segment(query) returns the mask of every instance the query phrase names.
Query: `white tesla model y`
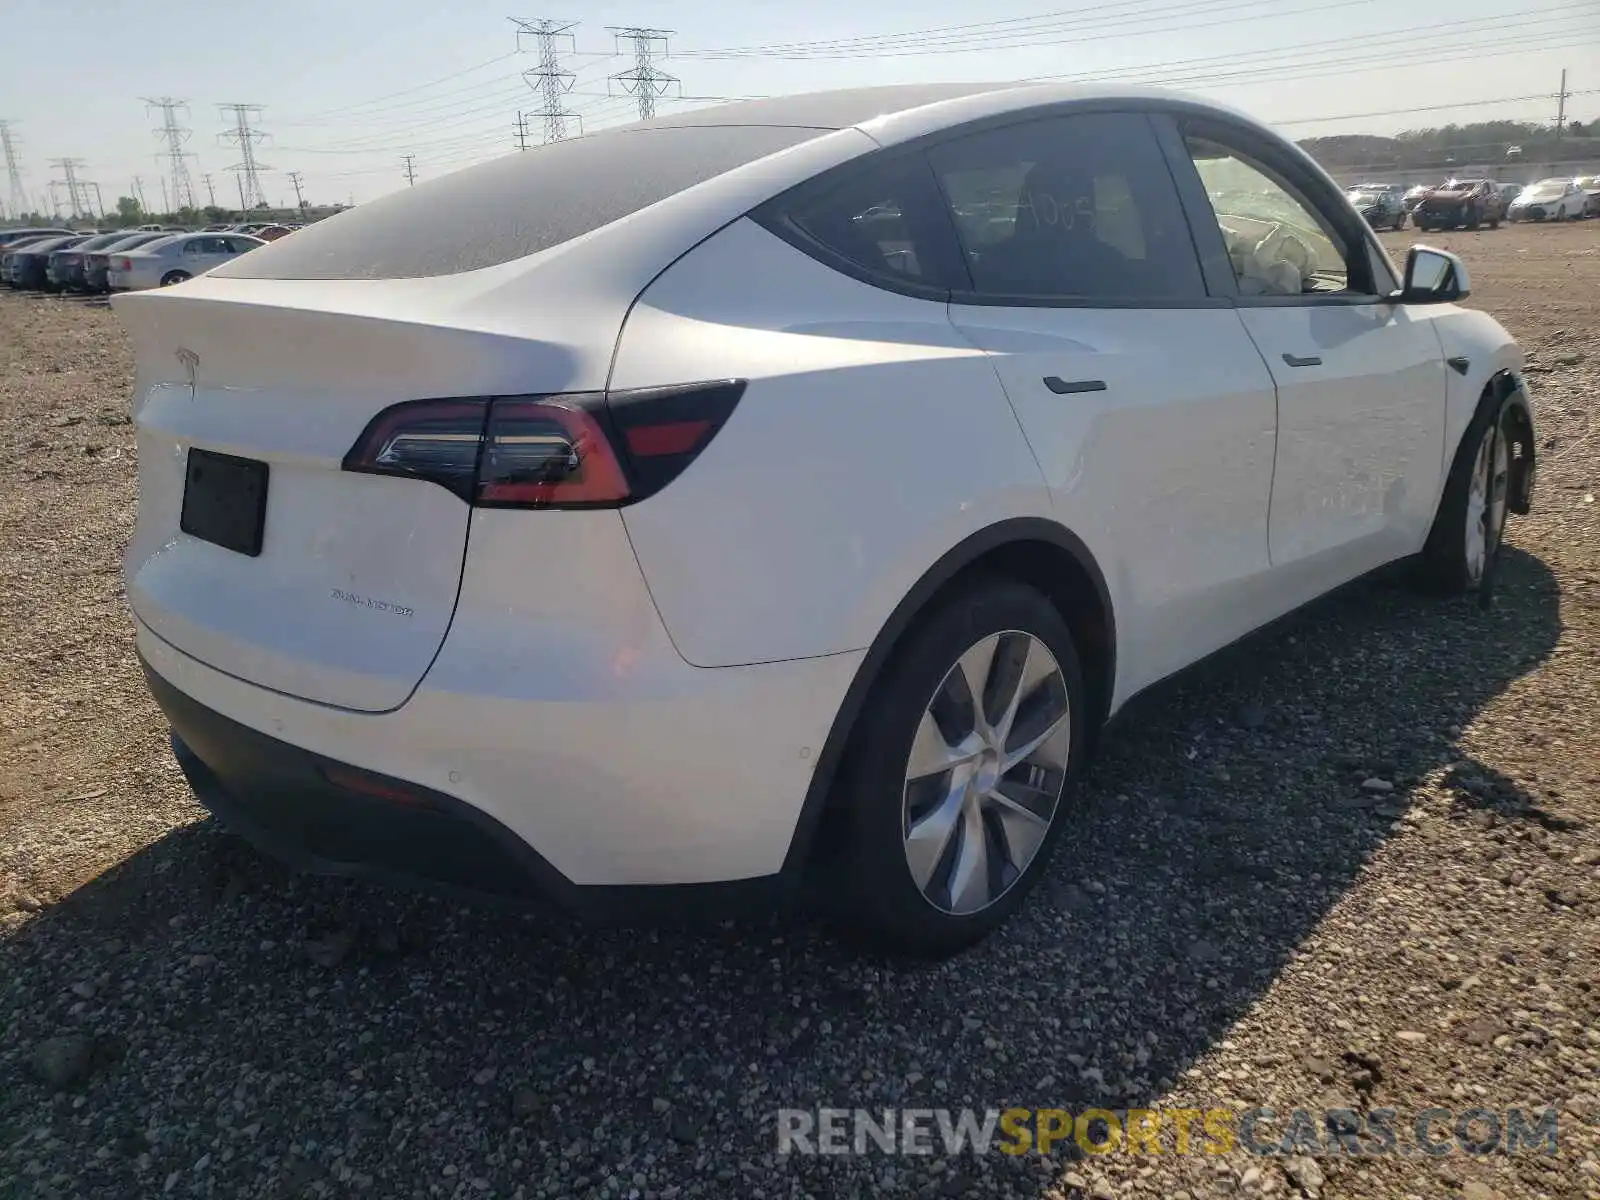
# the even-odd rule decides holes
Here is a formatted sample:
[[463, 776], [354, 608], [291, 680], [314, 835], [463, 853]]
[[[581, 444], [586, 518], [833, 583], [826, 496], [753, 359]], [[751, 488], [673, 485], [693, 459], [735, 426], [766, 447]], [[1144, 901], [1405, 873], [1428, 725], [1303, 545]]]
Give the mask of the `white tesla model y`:
[[1137, 691], [1340, 584], [1403, 557], [1448, 591], [1487, 587], [1505, 515], [1530, 505], [1535, 441], [1517, 345], [1490, 317], [1461, 308], [1468, 274], [1452, 255], [1417, 247], [1400, 276], [1341, 190], [1296, 147], [1237, 113], [1162, 92], [942, 84], [843, 91], [713, 108], [560, 142], [398, 191], [174, 287], [114, 302], [136, 345], [140, 510], [125, 569], [140, 654], [195, 792], [226, 824], [303, 867], [517, 898], [547, 895], [586, 912], [659, 912], [669, 901], [727, 911], [808, 882], [858, 929], [918, 953], [953, 951], [994, 927], [1018, 904], [1074, 823], [1073, 782], [1101, 724]]

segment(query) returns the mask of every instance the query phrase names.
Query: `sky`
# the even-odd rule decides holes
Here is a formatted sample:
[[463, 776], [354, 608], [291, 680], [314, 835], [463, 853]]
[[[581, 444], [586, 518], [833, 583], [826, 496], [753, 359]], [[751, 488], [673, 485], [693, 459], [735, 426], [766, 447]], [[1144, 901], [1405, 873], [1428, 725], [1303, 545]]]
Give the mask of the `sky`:
[[[0, 6], [0, 42], [9, 50], [0, 80], [0, 120], [7, 121], [30, 200], [64, 175], [50, 160], [80, 158], [79, 178], [97, 183], [107, 210], [139, 182], [153, 211], [171, 174], [147, 99], [177, 98], [195, 190], [204, 204], [209, 173], [218, 204], [237, 206], [238, 148], [218, 136], [235, 123], [218, 105], [258, 104], [249, 121], [267, 136], [255, 145], [265, 197], [273, 206], [294, 204], [293, 171], [309, 204], [355, 203], [407, 186], [405, 155], [419, 181], [514, 150], [518, 112], [528, 113], [530, 146], [544, 140], [539, 97], [522, 73], [539, 67], [536, 39], [518, 35], [511, 17], [575, 24], [557, 44], [560, 68], [571, 72], [564, 104], [588, 131], [638, 118], [638, 99], [614, 76], [635, 66], [634, 48], [607, 27], [645, 26], [671, 33], [651, 44], [660, 112], [730, 99], [893, 82], [1047, 79], [1159, 83], [1227, 102], [1300, 137], [1338, 133], [1376, 133], [1482, 119], [1552, 120], [1563, 67], [1568, 69], [1568, 116], [1600, 119], [1600, 0], [1147, 0], [999, 0], [980, 6], [948, 0], [906, 0], [713, 3], [709, 0], [581, 2], [546, 11], [426, 0], [275, 0], [269, 8], [210, 0], [164, 0], [158, 7], [103, 0], [8, 0]], [[0, 204], [11, 200], [0, 177]]]

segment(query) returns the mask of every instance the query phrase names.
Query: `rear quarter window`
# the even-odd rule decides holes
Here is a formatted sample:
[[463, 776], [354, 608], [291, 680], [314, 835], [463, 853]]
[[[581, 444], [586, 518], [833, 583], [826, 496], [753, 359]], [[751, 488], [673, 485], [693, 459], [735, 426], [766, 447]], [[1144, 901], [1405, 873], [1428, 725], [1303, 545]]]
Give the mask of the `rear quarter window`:
[[270, 243], [209, 273], [213, 277], [300, 279], [391, 279], [442, 276], [499, 265], [560, 245], [733, 169], [827, 133], [830, 129], [756, 126], [704, 126], [610, 131], [541, 146], [406, 188], [302, 229], [295, 236]]

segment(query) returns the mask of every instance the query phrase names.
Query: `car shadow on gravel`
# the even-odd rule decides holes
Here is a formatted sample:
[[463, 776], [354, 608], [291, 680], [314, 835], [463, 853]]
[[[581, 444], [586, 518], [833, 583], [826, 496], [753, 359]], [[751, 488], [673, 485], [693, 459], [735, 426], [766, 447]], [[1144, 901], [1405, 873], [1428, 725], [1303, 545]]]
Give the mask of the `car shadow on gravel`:
[[[23, 1195], [74, 1194], [155, 1194], [175, 1171], [174, 1195], [205, 1184], [226, 1195], [335, 1194], [352, 1180], [473, 1182], [474, 1195], [506, 1196], [543, 1180], [551, 1194], [583, 1194], [618, 1173], [617, 1195], [702, 1184], [706, 1196], [795, 1189], [819, 1195], [1043, 1193], [1062, 1168], [1060, 1157], [778, 1158], [773, 1124], [779, 1107], [1137, 1106], [1168, 1090], [1255, 1000], [1400, 823], [1421, 780], [1454, 789], [1460, 818], [1537, 807], [1510, 782], [1462, 756], [1455, 739], [1489, 703], [1550, 654], [1561, 630], [1558, 587], [1542, 562], [1508, 547], [1495, 608], [1429, 599], [1382, 578], [1336, 594], [1137, 699], [1116, 721], [1078, 801], [1080, 818], [1034, 897], [999, 936], [951, 962], [915, 967], [863, 958], [798, 918], [764, 917], [707, 929], [593, 930], [550, 914], [509, 915], [291, 874], [204, 822], [181, 828], [33, 918], [0, 945], [0, 1077], [20, 1082], [0, 1093], [0, 1183], [9, 1157]], [[93, 1039], [67, 1048], [59, 1091], [28, 1075], [41, 1046], [62, 1035]]]

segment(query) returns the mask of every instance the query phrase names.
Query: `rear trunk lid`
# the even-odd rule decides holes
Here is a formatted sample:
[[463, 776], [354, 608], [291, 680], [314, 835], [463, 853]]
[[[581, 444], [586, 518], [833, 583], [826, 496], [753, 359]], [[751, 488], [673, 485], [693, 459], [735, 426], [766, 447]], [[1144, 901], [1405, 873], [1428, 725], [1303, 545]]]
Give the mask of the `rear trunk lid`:
[[[346, 709], [383, 712], [403, 704], [426, 672], [448, 631], [457, 597], [471, 517], [469, 505], [446, 489], [426, 482], [342, 471], [342, 459], [374, 416], [394, 403], [421, 399], [601, 389], [622, 313], [621, 305], [568, 296], [546, 316], [520, 307], [519, 320], [549, 336], [502, 328], [481, 314], [507, 306], [480, 304], [492, 282], [451, 280], [361, 281], [197, 280], [180, 288], [119, 298], [116, 306], [134, 340], [138, 361], [134, 403], [140, 470], [140, 512], [125, 564], [128, 597], [136, 617], [158, 637], [216, 669], [275, 691]], [[257, 553], [251, 553], [252, 513], [264, 502]]]

